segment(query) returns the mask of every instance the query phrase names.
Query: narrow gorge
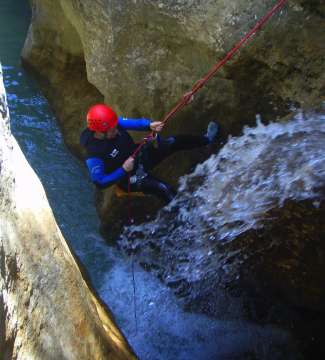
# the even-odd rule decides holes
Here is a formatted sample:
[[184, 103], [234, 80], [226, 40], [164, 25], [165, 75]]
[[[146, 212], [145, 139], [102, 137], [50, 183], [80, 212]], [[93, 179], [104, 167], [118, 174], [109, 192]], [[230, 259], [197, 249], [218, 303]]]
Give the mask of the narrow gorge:
[[[117, 196], [114, 186], [100, 190], [91, 185], [83, 162], [84, 152], [79, 143], [79, 135], [86, 126], [86, 112], [92, 104], [106, 102], [122, 116], [160, 120], [194, 84], [200, 79], [276, 4], [276, 0], [159, 1], [145, 0], [31, 0], [31, 21], [21, 53], [23, 70], [4, 63], [4, 76], [10, 110], [13, 114], [10, 127], [5, 92], [1, 87], [1, 164], [0, 323], [0, 350], [4, 349], [4, 359], [106, 359], [177, 360], [190, 359], [287, 360], [321, 359], [325, 354], [323, 327], [325, 316], [325, 229], [323, 220], [325, 212], [325, 5], [323, 0], [290, 0], [200, 91], [186, 108], [176, 114], [164, 129], [161, 136], [204, 133], [210, 120], [220, 123], [219, 141], [215, 149], [182, 151], [161, 164], [153, 173], [178, 189], [176, 198], [167, 206], [151, 196], [131, 198]], [[45, 100], [27, 100], [20, 95], [24, 70], [33, 78], [44, 94], [54, 114], [41, 112], [31, 120], [30, 112], [37, 112]], [[127, 227], [130, 206], [136, 222]], [[143, 134], [130, 132], [138, 142]], [[50, 123], [57, 120], [58, 130]]]

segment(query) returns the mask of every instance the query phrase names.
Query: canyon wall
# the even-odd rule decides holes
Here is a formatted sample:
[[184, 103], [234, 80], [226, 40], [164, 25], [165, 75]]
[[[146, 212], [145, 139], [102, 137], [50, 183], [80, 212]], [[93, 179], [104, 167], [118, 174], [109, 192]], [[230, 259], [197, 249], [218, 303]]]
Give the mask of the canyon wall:
[[[80, 131], [85, 127], [85, 113], [90, 104], [102, 100], [114, 107], [119, 114], [131, 117], [146, 117], [157, 120], [162, 118], [186, 91], [212, 67], [276, 2], [272, 0], [201, 1], [141, 0], [126, 1], [122, 0], [62, 0], [55, 2], [48, 0], [31, 0], [33, 16], [22, 56], [24, 64], [36, 74], [58, 117], [66, 142], [72, 151], [80, 156], [82, 152], [78, 143]], [[217, 119], [221, 123], [224, 137], [230, 134], [239, 134], [244, 125], [255, 123], [255, 114], [260, 113], [264, 121], [275, 120], [287, 114], [294, 108], [311, 106], [324, 98], [325, 82], [324, 65], [325, 51], [324, 32], [325, 5], [322, 0], [290, 0], [228, 65], [223, 68], [200, 92], [192, 103], [172, 120], [162, 134], [181, 133], [203, 133], [209, 120]], [[157, 169], [156, 174], [176, 186], [179, 176], [189, 171], [193, 166], [207, 156], [204, 151], [193, 151], [176, 155]], [[125, 207], [125, 203], [115, 196], [111, 189], [99, 194], [98, 209], [104, 228], [112, 228]], [[143, 199], [144, 208], [153, 208], [151, 199]]]
[[0, 235], [0, 346], [1, 360], [18, 359], [37, 359], [41, 360], [54, 359], [135, 359], [135, 356], [115, 323], [112, 315], [108, 309], [98, 298], [88, 282], [86, 273], [82, 274], [77, 262], [56, 223], [41, 183], [25, 158], [10, 131], [9, 114], [2, 79], [2, 73], [0, 68]]

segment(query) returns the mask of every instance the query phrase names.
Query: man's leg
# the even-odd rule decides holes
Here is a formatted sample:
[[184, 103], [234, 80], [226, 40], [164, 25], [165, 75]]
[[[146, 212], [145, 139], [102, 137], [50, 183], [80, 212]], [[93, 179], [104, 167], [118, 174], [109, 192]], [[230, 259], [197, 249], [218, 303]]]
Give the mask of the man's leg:
[[[201, 136], [191, 135], [184, 135], [172, 136], [160, 140], [158, 147], [155, 147], [151, 144], [143, 149], [142, 153], [139, 154], [139, 160], [140, 164], [144, 165], [144, 170], [147, 171], [151, 169], [164, 159], [175, 152], [183, 150], [188, 150], [209, 145], [215, 140], [218, 130], [218, 126], [215, 122], [210, 122], [206, 134]], [[130, 185], [130, 191], [133, 192], [140, 191], [146, 194], [150, 194], [155, 195], [168, 203], [175, 197], [176, 191], [168, 184], [148, 174], [145, 177]], [[128, 183], [124, 180], [119, 184], [126, 192], [128, 187]]]
[[168, 184], [150, 175], [147, 175], [146, 177], [142, 179], [137, 182], [136, 187], [137, 191], [141, 191], [145, 194], [149, 194], [154, 195], [166, 202], [164, 203], [169, 203], [175, 196], [176, 195], [176, 191]]
[[153, 168], [163, 160], [172, 154], [178, 151], [185, 150], [190, 150], [196, 148], [205, 146], [209, 144], [208, 139], [204, 136], [182, 135], [175, 136], [171, 136], [166, 138], [161, 139], [157, 147], [152, 146], [152, 145], [145, 150], [144, 159], [144, 164], [146, 169], [149, 170]]
[[182, 135], [172, 136], [165, 138], [161, 139], [157, 147], [150, 146], [144, 151], [143, 158], [146, 169], [151, 169], [154, 167], [167, 157], [174, 153], [178, 151], [185, 150], [190, 150], [196, 148], [202, 147], [213, 143], [217, 137], [218, 129], [218, 125], [214, 122], [210, 122], [208, 126], [207, 133], [204, 135], [199, 136], [195, 135]]
[[177, 192], [168, 184], [148, 174], [143, 178], [138, 180], [134, 183], [131, 182], [129, 186], [128, 181], [125, 179], [117, 184], [126, 192], [130, 191], [131, 192], [142, 192], [146, 194], [154, 195], [161, 199], [166, 203], [169, 203], [173, 199]]

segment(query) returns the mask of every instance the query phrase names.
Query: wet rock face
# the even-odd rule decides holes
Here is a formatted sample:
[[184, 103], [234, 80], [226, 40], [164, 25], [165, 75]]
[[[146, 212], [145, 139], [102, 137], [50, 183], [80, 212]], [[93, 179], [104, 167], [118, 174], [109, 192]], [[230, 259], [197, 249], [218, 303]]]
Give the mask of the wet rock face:
[[256, 128], [246, 129], [243, 136], [231, 139], [218, 154], [197, 167], [193, 173], [183, 178], [178, 195], [168, 206], [161, 210], [156, 220], [137, 226], [132, 226], [125, 230], [119, 244], [128, 254], [136, 253], [135, 258], [146, 268], [153, 271], [181, 297], [189, 308], [219, 316], [226, 313], [236, 316], [244, 310], [246, 299], [261, 298], [266, 306], [281, 301], [290, 305], [312, 310], [324, 311], [325, 292], [323, 287], [325, 270], [324, 210], [325, 159], [323, 155], [325, 144], [325, 115], [312, 114], [287, 123], [264, 126], [260, 123]]
[[298, 307], [307, 307], [312, 310], [325, 311], [325, 290], [321, 284], [324, 283], [325, 259], [325, 247], [324, 242], [325, 226], [323, 220], [325, 213], [324, 193], [323, 200], [319, 201], [306, 201], [299, 203], [289, 201], [284, 204], [283, 208], [270, 211], [265, 215], [265, 224], [262, 231], [250, 231], [246, 234], [238, 238], [238, 247], [243, 246], [250, 255], [246, 257], [241, 268], [241, 276], [257, 292], [263, 290], [264, 294], [281, 297]]
[[57, 226], [47, 200], [43, 187], [25, 159], [9, 129], [9, 115], [2, 80], [2, 73], [0, 68], [0, 195], [0, 348], [1, 360], [20, 359], [107, 359], [111, 357], [118, 359], [131, 359], [135, 358], [126, 341], [116, 326], [107, 308], [98, 300], [82, 275], [76, 261], [70, 251]]
[[257, 230], [251, 230], [237, 237], [233, 243], [219, 244], [214, 247], [210, 256], [215, 257], [214, 261], [215, 271], [208, 265], [209, 271], [192, 283], [186, 281], [172, 282], [171, 286], [183, 300], [185, 306], [190, 309], [216, 316], [226, 315], [233, 316], [243, 313], [257, 321], [266, 320], [280, 323], [287, 320], [287, 315], [294, 309], [314, 311], [324, 314], [324, 306], [325, 292], [323, 287], [325, 266], [325, 248], [323, 242], [325, 228], [322, 220], [325, 213], [324, 199], [316, 208], [313, 202], [306, 201], [299, 203], [287, 201], [283, 208], [270, 210], [266, 215], [263, 229]]
[[[23, 53], [23, 61], [43, 80], [44, 88], [58, 116], [67, 143], [77, 154], [81, 152], [78, 142], [80, 131], [84, 127], [86, 110], [90, 103], [103, 99], [114, 107], [119, 114], [133, 117], [142, 116], [159, 119], [168, 112], [181, 96], [199, 79], [255, 24], [256, 20], [276, 3], [272, 0], [255, 1], [241, 0], [234, 1], [214, 0], [203, 1], [123, 1], [62, 0], [54, 2], [49, 0], [32, 0], [33, 17]], [[222, 124], [225, 133], [238, 134], [244, 124], [253, 124], [257, 112], [266, 120], [288, 113], [289, 107], [302, 105], [306, 106], [316, 101], [324, 94], [325, 79], [323, 59], [325, 55], [324, 42], [324, 5], [322, 0], [292, 0], [286, 5], [230, 64], [225, 67], [197, 96], [194, 102], [184, 110], [167, 126], [165, 133], [201, 133], [212, 118], [217, 118]], [[178, 155], [156, 171], [158, 175], [175, 185], [178, 178], [205, 156], [199, 152]], [[118, 199], [112, 199], [110, 192], [105, 192], [98, 208], [104, 223], [111, 225], [110, 205], [125, 207]]]

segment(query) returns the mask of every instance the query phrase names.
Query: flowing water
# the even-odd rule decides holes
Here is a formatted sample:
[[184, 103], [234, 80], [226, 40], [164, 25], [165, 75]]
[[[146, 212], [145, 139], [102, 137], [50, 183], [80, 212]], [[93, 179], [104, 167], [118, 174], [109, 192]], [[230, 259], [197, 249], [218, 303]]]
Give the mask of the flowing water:
[[[246, 128], [242, 136], [237, 138], [231, 138], [219, 153], [196, 167], [195, 171], [181, 179], [177, 197], [166, 207], [160, 211], [155, 221], [140, 226], [132, 226], [125, 230], [120, 242], [121, 247], [127, 252], [135, 252], [138, 261], [153, 269], [170, 285], [194, 284], [205, 280], [208, 274], [214, 283], [220, 276], [220, 268], [224, 265], [220, 260], [218, 246], [232, 241], [244, 232], [262, 227], [266, 212], [274, 208], [281, 208], [286, 200], [302, 201], [308, 199], [314, 200], [314, 205], [318, 206], [318, 201], [322, 196], [325, 180], [325, 116], [322, 112], [305, 114], [300, 112], [288, 123], [275, 123], [264, 126], [260, 121], [255, 128]], [[235, 255], [240, 258], [238, 248]]]
[[[172, 292], [161, 283], [150, 273], [145, 272], [135, 264], [135, 298], [133, 291], [131, 262], [116, 249], [107, 246], [98, 233], [99, 225], [94, 206], [94, 197], [93, 188], [88, 179], [84, 166], [71, 156], [65, 147], [54, 117], [46, 101], [36, 86], [21, 67], [19, 61], [19, 54], [29, 22], [30, 15], [27, 3], [20, 0], [0, 0], [0, 59], [3, 65], [4, 76], [11, 116], [12, 130], [30, 164], [37, 173], [44, 186], [58, 224], [65, 237], [88, 270], [93, 283], [102, 298], [112, 310], [120, 327], [140, 359], [160, 360], [195, 359], [205, 360], [243, 358], [244, 354], [255, 353], [260, 358], [267, 358], [274, 347], [280, 347], [289, 342], [289, 335], [281, 330], [268, 326], [260, 326], [240, 320], [222, 320], [210, 319], [206, 316], [184, 312]], [[182, 180], [180, 194], [176, 201], [160, 214], [166, 214], [182, 203], [186, 207], [178, 213], [176, 222], [171, 224], [173, 231], [168, 232], [174, 241], [185, 228], [178, 225], [185, 223], [188, 216], [195, 210], [197, 223], [208, 222], [214, 229], [213, 218], [217, 216], [223, 221], [222, 232], [229, 239], [247, 226], [259, 225], [254, 210], [242, 208], [236, 214], [231, 211], [236, 202], [231, 198], [221, 198], [220, 194], [227, 182], [223, 184], [214, 178], [214, 170], [226, 179], [225, 166], [220, 153], [218, 160], [214, 157], [198, 167], [194, 174]], [[214, 206], [221, 200], [221, 204], [228, 204], [227, 211], [235, 216], [233, 222], [240, 222], [240, 227], [231, 227], [223, 220], [226, 215], [220, 208]], [[155, 234], [151, 234], [149, 228], [158, 229], [164, 226], [164, 215], [160, 215], [154, 224], [144, 225], [141, 231], [154, 238]], [[255, 190], [250, 194], [237, 192], [238, 200], [237, 204], [253, 203]], [[259, 150], [248, 144], [246, 149], [245, 162], [251, 161]], [[197, 237], [198, 229], [191, 225], [186, 231], [186, 237]], [[242, 160], [238, 154], [238, 158], [227, 159], [226, 163], [231, 163], [239, 169]], [[256, 184], [257, 190], [263, 193], [268, 181], [266, 176], [263, 184]], [[238, 147], [247, 146], [232, 140], [228, 146]], [[189, 206], [191, 200], [188, 193], [189, 188], [194, 191], [193, 204]], [[201, 174], [208, 171], [208, 180], [203, 179]], [[292, 180], [298, 178], [300, 174], [292, 172]], [[195, 179], [196, 188], [191, 188], [191, 179]], [[198, 252], [192, 256], [196, 262], [200, 250], [198, 246]], [[194, 275], [187, 270], [182, 269], [189, 277]], [[248, 136], [252, 143], [254, 130], [251, 130], [252, 135]], [[292, 191], [284, 186], [283, 193]], [[137, 316], [137, 327], [135, 323], [135, 307]], [[249, 187], [251, 183], [247, 180], [245, 185]], [[234, 182], [233, 187], [242, 186]]]

